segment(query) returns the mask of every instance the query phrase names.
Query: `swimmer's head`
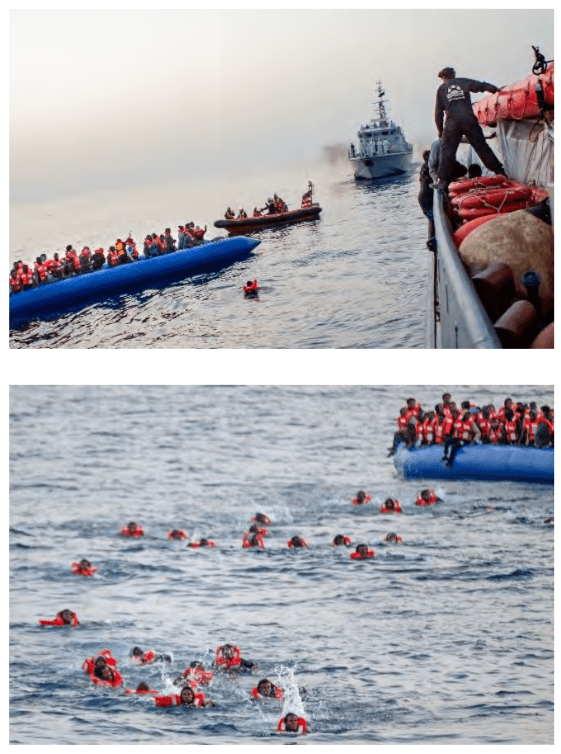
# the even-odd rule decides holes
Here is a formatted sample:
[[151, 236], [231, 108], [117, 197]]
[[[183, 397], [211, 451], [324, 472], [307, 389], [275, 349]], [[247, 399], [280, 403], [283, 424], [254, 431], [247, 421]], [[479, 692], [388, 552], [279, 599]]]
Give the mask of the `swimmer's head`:
[[294, 732], [298, 732], [299, 721], [297, 715], [293, 713], [289, 713], [284, 717], [285, 729], [287, 731]]
[[140, 682], [138, 685], [136, 690], [139, 691], [148, 691], [149, 689], [149, 687], [147, 683], [145, 682]]
[[368, 553], [368, 546], [365, 544], [358, 544], [356, 548], [356, 553], [360, 554], [362, 556], [366, 556]]
[[387, 534], [386, 539], [387, 542], [396, 543], [398, 539], [396, 534], [392, 532], [392, 533]]
[[131, 521], [127, 526], [128, 531], [132, 533], [133, 532], [137, 529], [137, 524], [133, 521]]
[[296, 535], [289, 541], [291, 542], [293, 547], [305, 547], [305, 543], [302, 537]]
[[333, 541], [333, 545], [337, 546], [341, 545], [345, 545], [345, 540], [344, 535], [338, 534], [340, 535], [336, 535]]
[[106, 659], [103, 655], [100, 655], [94, 659], [94, 668], [100, 666], [107, 664]]
[[134, 657], [142, 656], [143, 655], [143, 651], [142, 649], [138, 647], [134, 647], [131, 652], [131, 656]]
[[427, 489], [423, 489], [420, 494], [422, 499], [425, 500], [429, 500], [431, 496], [431, 491]]
[[255, 517], [254, 517], [256, 522], [261, 523], [268, 523], [268, 517], [264, 514], [260, 513], [256, 513]]
[[170, 536], [173, 539], [181, 539], [182, 537], [181, 531], [176, 529], [175, 529], [171, 531]]
[[107, 664], [103, 665], [100, 665], [94, 668], [94, 675], [98, 678], [102, 680], [106, 680], [110, 681], [114, 680], [114, 676], [113, 672], [109, 666]]
[[191, 668], [202, 670], [204, 670], [204, 666], [202, 662], [198, 661], [192, 661], [189, 666]]
[[79, 563], [79, 566], [82, 568], [87, 568], [91, 567], [91, 563], [86, 559], [82, 559]]
[[387, 498], [384, 502], [384, 506], [386, 509], [393, 510], [395, 507], [394, 500], [390, 498]]
[[204, 538], [200, 540], [199, 545], [200, 546], [208, 546], [208, 539], [206, 539]]
[[60, 616], [62, 620], [63, 620], [65, 624], [71, 624], [73, 615], [71, 611], [67, 609], [61, 611]]
[[187, 705], [192, 705], [195, 700], [195, 693], [189, 685], [184, 685], [180, 692], [180, 696], [182, 704]]
[[357, 492], [356, 499], [358, 504], [361, 504], [365, 502], [366, 495], [364, 491], [361, 490]]
[[235, 651], [233, 646], [229, 644], [226, 644], [222, 646], [221, 651], [222, 649], [222, 654], [225, 658], [229, 660], [234, 659], [235, 655]]
[[269, 696], [273, 695], [274, 691], [273, 692], [274, 687], [272, 683], [267, 679], [261, 679], [257, 685], [257, 690], [260, 695], [265, 696]]

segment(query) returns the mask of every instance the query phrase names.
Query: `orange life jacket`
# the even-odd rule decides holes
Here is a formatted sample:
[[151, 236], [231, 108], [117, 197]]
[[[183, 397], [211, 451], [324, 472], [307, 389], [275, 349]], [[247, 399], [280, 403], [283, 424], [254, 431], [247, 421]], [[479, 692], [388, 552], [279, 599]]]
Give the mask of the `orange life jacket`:
[[[307, 724], [305, 718], [298, 717], [298, 729], [297, 733], [306, 734], [307, 730]], [[286, 732], [286, 728], [284, 718], [281, 718], [277, 726], [277, 732]]]

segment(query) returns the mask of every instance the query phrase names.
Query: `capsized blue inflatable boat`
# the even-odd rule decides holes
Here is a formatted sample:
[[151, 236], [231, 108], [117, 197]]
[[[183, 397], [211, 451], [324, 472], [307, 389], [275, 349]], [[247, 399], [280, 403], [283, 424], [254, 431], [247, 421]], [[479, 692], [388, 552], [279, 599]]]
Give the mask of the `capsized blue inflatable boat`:
[[34, 319], [48, 319], [67, 311], [74, 310], [115, 295], [140, 291], [151, 285], [161, 286], [198, 272], [220, 268], [248, 256], [260, 242], [252, 238], [239, 236], [211, 241], [183, 250], [151, 258], [141, 257], [135, 262], [63, 279], [15, 294], [10, 296], [10, 328], [15, 328]]
[[554, 449], [486, 444], [472, 444], [462, 447], [457, 453], [450, 469], [441, 460], [443, 453], [443, 445], [437, 445], [421, 448], [407, 448], [402, 444], [394, 456], [395, 467], [406, 479], [468, 480], [473, 479], [495, 481], [513, 481], [554, 484]]

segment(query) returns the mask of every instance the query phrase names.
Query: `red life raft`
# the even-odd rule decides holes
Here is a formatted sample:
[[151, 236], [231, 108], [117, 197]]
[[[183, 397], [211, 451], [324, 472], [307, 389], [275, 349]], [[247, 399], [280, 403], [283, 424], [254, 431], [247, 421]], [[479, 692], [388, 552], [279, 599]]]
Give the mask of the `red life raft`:
[[547, 109], [553, 109], [554, 101], [554, 64], [550, 63], [545, 73], [540, 75], [530, 74], [524, 79], [505, 87], [498, 92], [488, 95], [473, 105], [473, 110], [481, 126], [494, 126], [498, 121], [509, 120], [520, 120], [539, 116], [541, 107], [536, 88], [539, 81], [543, 90], [543, 101]]

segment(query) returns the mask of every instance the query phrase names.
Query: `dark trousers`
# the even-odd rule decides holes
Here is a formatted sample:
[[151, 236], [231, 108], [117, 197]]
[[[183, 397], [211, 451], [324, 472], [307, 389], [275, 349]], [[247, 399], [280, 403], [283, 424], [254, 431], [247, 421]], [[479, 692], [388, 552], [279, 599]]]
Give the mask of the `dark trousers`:
[[459, 449], [463, 446], [464, 442], [461, 438], [448, 438], [444, 444], [444, 455], [447, 459], [449, 465], [452, 465], [454, 459]]
[[476, 118], [456, 118], [447, 116], [441, 139], [440, 148], [439, 165], [437, 173], [437, 178], [446, 183], [451, 180], [457, 149], [463, 136], [465, 136], [478, 155], [485, 166], [495, 173], [503, 172], [503, 166], [487, 143], [482, 130]]

